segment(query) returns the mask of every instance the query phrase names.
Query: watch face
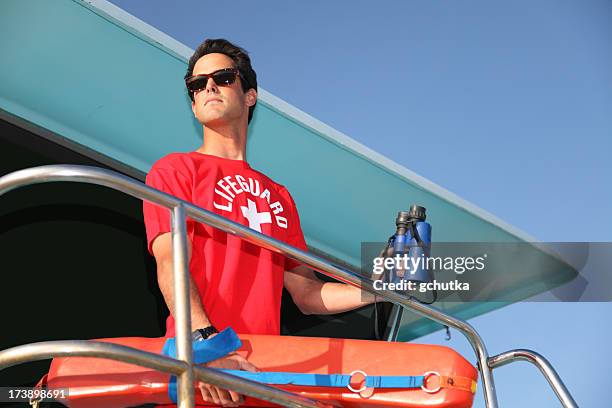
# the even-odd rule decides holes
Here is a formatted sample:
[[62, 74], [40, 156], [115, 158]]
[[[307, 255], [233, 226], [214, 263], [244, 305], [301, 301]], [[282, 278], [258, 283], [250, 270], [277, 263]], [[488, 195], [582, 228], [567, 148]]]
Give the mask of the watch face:
[[192, 341], [199, 341], [204, 339], [200, 331], [201, 330], [197, 330], [193, 332], [192, 333]]

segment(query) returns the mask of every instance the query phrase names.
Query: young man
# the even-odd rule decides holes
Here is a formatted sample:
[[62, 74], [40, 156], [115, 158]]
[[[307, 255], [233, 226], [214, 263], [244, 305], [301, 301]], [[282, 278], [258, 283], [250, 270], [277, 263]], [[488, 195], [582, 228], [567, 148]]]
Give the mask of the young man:
[[[169, 154], [155, 163], [147, 175], [147, 184], [151, 186], [306, 251], [306, 247], [295, 204], [287, 189], [249, 166], [246, 160], [247, 128], [257, 101], [257, 85], [256, 74], [245, 51], [223, 39], [207, 40], [199, 46], [190, 60], [185, 78], [194, 115], [203, 126], [203, 144], [194, 152]], [[316, 278], [312, 271], [296, 262], [208, 226], [188, 220], [187, 224], [190, 273], [190, 298], [194, 339], [205, 339], [230, 325], [237, 333], [280, 334], [280, 306], [283, 285], [299, 308], [304, 314], [331, 314], [347, 311], [373, 302], [373, 296], [365, 298], [358, 289], [341, 283], [325, 283]], [[171, 313], [167, 321], [167, 336], [174, 336], [174, 295], [172, 287], [172, 246], [169, 210], [144, 202], [144, 213], [149, 249], [156, 259], [159, 286]], [[230, 406], [239, 402], [240, 395], [207, 385], [201, 385], [202, 395], [207, 401]], [[255, 370], [247, 361], [235, 354], [208, 364], [214, 367]]]

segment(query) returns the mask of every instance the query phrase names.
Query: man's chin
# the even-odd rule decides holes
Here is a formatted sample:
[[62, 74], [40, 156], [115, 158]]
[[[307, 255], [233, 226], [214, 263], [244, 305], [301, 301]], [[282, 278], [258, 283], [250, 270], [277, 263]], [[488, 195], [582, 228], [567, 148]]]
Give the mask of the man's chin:
[[204, 120], [200, 122], [205, 126], [210, 127], [214, 127], [226, 124], [228, 119], [221, 115], [211, 115], [203, 118], [203, 119]]

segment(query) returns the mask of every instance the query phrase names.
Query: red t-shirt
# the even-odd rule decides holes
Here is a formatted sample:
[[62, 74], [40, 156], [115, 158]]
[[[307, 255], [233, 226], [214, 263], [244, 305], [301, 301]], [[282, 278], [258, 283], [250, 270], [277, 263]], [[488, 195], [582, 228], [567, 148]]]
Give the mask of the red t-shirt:
[[[265, 334], [280, 334], [280, 311], [284, 272], [300, 264], [283, 256], [249, 243], [240, 238], [187, 218], [187, 232], [192, 244], [190, 271], [207, 314], [213, 325], [220, 330], [230, 326], [238, 333]], [[174, 153], [164, 157], [154, 164], [146, 178], [146, 184], [213, 212], [303, 250], [307, 250], [295, 204], [287, 189], [252, 168], [244, 161], [227, 159], [195, 152], [185, 153]], [[149, 251], [155, 238], [163, 233], [171, 231], [170, 210], [145, 201], [143, 207]], [[167, 336], [174, 336], [174, 318], [170, 315], [167, 320]]]

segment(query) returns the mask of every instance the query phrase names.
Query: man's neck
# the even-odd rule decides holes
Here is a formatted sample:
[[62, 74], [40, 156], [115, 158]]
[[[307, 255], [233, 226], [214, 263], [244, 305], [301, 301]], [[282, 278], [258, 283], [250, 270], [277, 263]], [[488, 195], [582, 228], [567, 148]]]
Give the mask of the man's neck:
[[246, 128], [243, 132], [237, 129], [227, 128], [220, 129], [218, 128], [204, 127], [204, 144], [196, 150], [201, 153], [234, 160], [246, 160]]

